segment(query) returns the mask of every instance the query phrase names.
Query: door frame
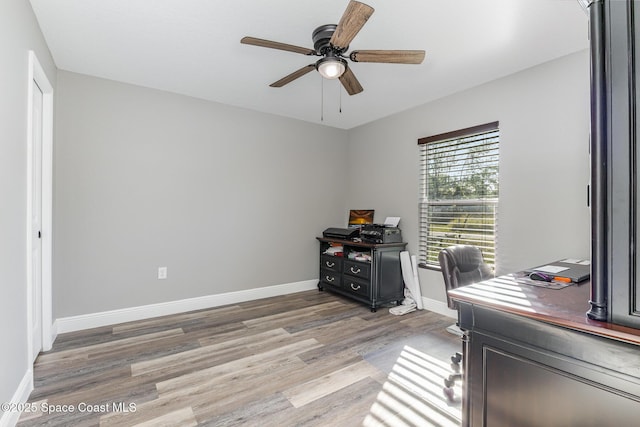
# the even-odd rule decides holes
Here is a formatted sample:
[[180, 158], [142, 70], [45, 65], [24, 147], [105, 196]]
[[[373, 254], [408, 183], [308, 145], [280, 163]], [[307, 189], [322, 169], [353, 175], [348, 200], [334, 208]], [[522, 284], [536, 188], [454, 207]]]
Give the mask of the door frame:
[[[42, 130], [42, 210], [41, 219], [42, 243], [41, 262], [42, 266], [41, 295], [42, 299], [41, 310], [42, 350], [46, 351], [51, 349], [55, 335], [53, 328], [52, 303], [52, 221], [53, 183], [53, 88], [34, 52], [29, 50], [28, 64], [27, 131], [27, 210], [26, 214], [27, 244], [26, 272], [27, 276], [27, 312], [28, 356], [31, 360], [33, 352], [33, 331], [31, 319], [33, 318], [33, 302], [34, 283], [32, 275], [32, 212], [33, 208], [32, 203], [34, 187], [33, 182], [33, 119], [32, 115], [33, 107], [33, 81], [37, 84], [43, 93]], [[29, 359], [29, 364], [34, 363]]]

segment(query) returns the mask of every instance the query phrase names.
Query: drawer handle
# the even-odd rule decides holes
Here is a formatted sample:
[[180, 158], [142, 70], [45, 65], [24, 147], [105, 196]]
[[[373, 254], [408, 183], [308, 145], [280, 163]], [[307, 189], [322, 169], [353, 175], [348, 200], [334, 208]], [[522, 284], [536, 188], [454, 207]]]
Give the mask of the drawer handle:
[[326, 278], [327, 282], [333, 282], [335, 279], [335, 277], [331, 277], [327, 275]]
[[350, 267], [350, 270], [353, 274], [357, 274], [361, 272], [361, 269], [359, 268], [358, 267], [355, 271], [354, 268], [355, 267]]
[[356, 291], [360, 289], [362, 287], [359, 285], [357, 285], [357, 288], [352, 282], [350, 285], [352, 290]]
[[335, 266], [335, 262], [332, 262], [326, 261], [326, 266], [330, 268]]

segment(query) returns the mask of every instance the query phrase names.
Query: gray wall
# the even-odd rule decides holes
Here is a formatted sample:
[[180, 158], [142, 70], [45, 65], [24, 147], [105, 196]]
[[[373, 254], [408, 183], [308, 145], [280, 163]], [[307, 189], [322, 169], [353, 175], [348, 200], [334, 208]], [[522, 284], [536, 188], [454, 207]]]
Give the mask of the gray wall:
[[[497, 120], [501, 131], [501, 198], [498, 217], [498, 273], [505, 273], [562, 257], [589, 257], [589, 212], [585, 202], [589, 172], [588, 149], [588, 51], [583, 51], [345, 132], [161, 92], [65, 72], [59, 72], [56, 148], [54, 318], [95, 312], [312, 279], [317, 275], [317, 242], [311, 238], [328, 226], [343, 225], [348, 208], [376, 208], [376, 222], [388, 216], [402, 216], [402, 232], [412, 254], [417, 252], [418, 153], [417, 138]], [[423, 297], [445, 302], [441, 274], [431, 270], [420, 270]], [[169, 267], [169, 280], [156, 280], [158, 266]]]
[[27, 158], [27, 108], [28, 74], [28, 50], [34, 50], [50, 81], [55, 84], [56, 70], [29, 3], [23, 0], [3, 0], [0, 4], [0, 191], [1, 198], [0, 219], [0, 323], [0, 336], [2, 340], [0, 355], [0, 402], [10, 401], [28, 369], [26, 302], [26, 208], [27, 186], [26, 176]]
[[[344, 223], [347, 132], [158, 91], [62, 71], [58, 73], [57, 125], [55, 153], [54, 262], [54, 318], [64, 317], [315, 279], [317, 275], [317, 236], [327, 227]], [[168, 266], [168, 280], [157, 280], [157, 268]]]
[[[349, 131], [349, 156], [351, 160], [348, 201], [353, 206], [370, 206], [376, 208], [376, 218], [381, 221], [386, 216], [402, 216], [401, 227], [411, 253], [418, 253], [418, 138], [494, 121], [500, 121], [500, 199], [498, 216], [497, 267], [499, 273], [506, 273], [567, 257], [589, 258], [590, 230], [588, 209], [586, 205], [586, 186], [589, 180], [589, 55], [585, 50], [393, 116]], [[419, 276], [423, 296], [444, 302], [445, 296], [441, 274], [437, 271], [421, 269]]]

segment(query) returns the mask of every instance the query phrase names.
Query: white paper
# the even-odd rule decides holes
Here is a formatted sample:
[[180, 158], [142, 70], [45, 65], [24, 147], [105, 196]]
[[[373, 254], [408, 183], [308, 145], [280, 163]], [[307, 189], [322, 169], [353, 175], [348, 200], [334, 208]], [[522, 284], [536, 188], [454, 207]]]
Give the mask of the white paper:
[[557, 273], [570, 269], [567, 267], [549, 265], [539, 267], [535, 268], [535, 271], [543, 272], [548, 273]]
[[581, 265], [590, 265], [590, 261], [589, 260], [573, 259], [566, 259], [559, 262], [574, 264]]
[[587, 259], [583, 259], [567, 258], [568, 259], [564, 259], [561, 261], [559, 262], [565, 262], [568, 264], [588, 265], [592, 263]]
[[386, 217], [385, 222], [384, 220], [384, 225], [387, 226], [393, 227], [397, 227], [399, 223], [401, 218], [399, 217]]

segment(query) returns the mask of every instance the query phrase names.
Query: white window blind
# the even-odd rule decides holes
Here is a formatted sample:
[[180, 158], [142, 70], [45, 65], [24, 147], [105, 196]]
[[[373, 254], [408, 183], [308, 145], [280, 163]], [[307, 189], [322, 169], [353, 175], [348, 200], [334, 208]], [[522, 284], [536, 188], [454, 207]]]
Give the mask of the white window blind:
[[499, 189], [498, 171], [499, 155], [499, 138], [498, 121], [483, 125], [448, 133], [420, 139], [420, 200], [419, 204], [420, 216], [420, 233], [419, 252], [420, 262], [422, 266], [439, 268], [438, 255], [442, 249], [452, 245], [463, 244], [473, 245], [480, 248], [487, 263], [495, 266], [496, 224]]

